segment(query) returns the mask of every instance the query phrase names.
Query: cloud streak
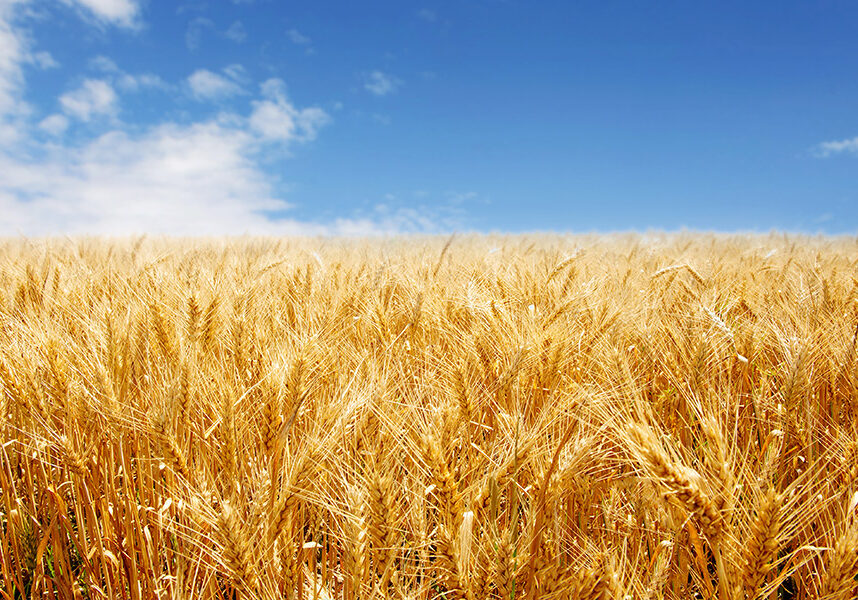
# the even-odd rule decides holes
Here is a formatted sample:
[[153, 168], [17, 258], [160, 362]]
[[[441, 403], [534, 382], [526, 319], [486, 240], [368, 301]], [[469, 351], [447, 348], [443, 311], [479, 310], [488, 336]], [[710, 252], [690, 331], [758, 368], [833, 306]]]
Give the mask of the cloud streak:
[[38, 125], [39, 129], [53, 136], [60, 136], [69, 128], [69, 121], [66, 116], [59, 114], [52, 114], [42, 120]]
[[236, 21], [224, 32], [224, 36], [231, 41], [238, 43], [243, 43], [247, 37], [246, 29], [241, 21]]
[[61, 0], [64, 4], [81, 8], [101, 22], [122, 27], [136, 27], [138, 24], [138, 19], [140, 11], [139, 4], [133, 0]]
[[818, 145], [812, 150], [817, 157], [824, 158], [846, 153], [853, 154], [858, 154], [858, 137], [853, 137], [855, 138], [823, 142]]
[[234, 80], [205, 69], [199, 69], [190, 75], [187, 80], [191, 93], [196, 100], [216, 100], [230, 97], [243, 93], [241, 86], [237, 84]]
[[403, 83], [396, 78], [379, 70], [375, 70], [368, 74], [365, 79], [364, 85], [364, 89], [377, 96], [384, 96], [396, 92]]
[[290, 41], [294, 44], [299, 45], [309, 45], [312, 41], [310, 38], [304, 35], [294, 28], [287, 30], [286, 35]]
[[118, 96], [110, 84], [103, 80], [87, 79], [76, 89], [60, 96], [59, 101], [65, 113], [82, 121], [87, 122], [98, 116], [115, 116], [118, 110]]

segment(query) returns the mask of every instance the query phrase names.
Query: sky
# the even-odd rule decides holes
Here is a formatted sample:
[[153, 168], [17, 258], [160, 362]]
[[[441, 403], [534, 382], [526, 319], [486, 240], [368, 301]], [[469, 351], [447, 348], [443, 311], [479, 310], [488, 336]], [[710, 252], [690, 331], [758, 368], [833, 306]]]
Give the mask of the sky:
[[660, 1], [390, 0], [287, 2], [273, 0], [0, 0], [0, 235], [153, 234], [377, 235], [406, 233], [666, 230], [771, 231], [858, 235], [858, 4], [847, 1]]

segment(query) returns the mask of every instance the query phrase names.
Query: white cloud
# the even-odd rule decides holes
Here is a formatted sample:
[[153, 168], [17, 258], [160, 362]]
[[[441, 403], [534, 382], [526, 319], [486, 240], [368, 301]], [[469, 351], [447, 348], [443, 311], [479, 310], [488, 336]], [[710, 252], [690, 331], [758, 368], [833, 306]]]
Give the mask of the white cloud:
[[65, 132], [69, 125], [69, 121], [67, 117], [61, 114], [52, 114], [41, 121], [38, 126], [42, 131], [54, 136], [58, 136]]
[[253, 130], [264, 138], [273, 140], [277, 139], [284, 140], [289, 140], [295, 137], [297, 129], [293, 112], [277, 103], [269, 101], [256, 102], [250, 120], [250, 125]]
[[144, 89], [169, 89], [170, 87], [164, 80], [157, 75], [150, 73], [145, 73], [134, 75], [123, 71], [111, 58], [101, 55], [89, 60], [88, 65], [90, 69], [110, 75], [116, 86], [126, 92], [134, 92]]
[[247, 81], [247, 73], [245, 68], [240, 64], [231, 64], [224, 68], [223, 67], [223, 71], [227, 76], [233, 80], [238, 83]]
[[[237, 233], [327, 235], [335, 234], [372, 235], [426, 227], [426, 215], [397, 208], [323, 223], [278, 218], [290, 205], [275, 193], [275, 180], [262, 165], [276, 149], [312, 140], [331, 118], [320, 107], [296, 107], [287, 97], [284, 82], [275, 78], [264, 83], [247, 113], [225, 112], [214, 119], [188, 123], [164, 122], [130, 131], [117, 119], [108, 120], [111, 130], [96, 138], [73, 143], [62, 137], [72, 117], [86, 121], [101, 116], [116, 116], [119, 102], [116, 91], [168, 85], [154, 74], [128, 75], [108, 57], [97, 57], [90, 66], [99, 76], [84, 80], [79, 87], [62, 95], [59, 102], [64, 114], [39, 115], [25, 100], [24, 64], [48, 64], [47, 55], [36, 57], [29, 38], [14, 21], [24, 17], [28, 0], [0, 0], [0, 174], [0, 235], [19, 234], [133, 233], [210, 234]], [[127, 26], [137, 19], [136, 2], [78, 2], [109, 25]], [[248, 79], [240, 65], [232, 65], [216, 75], [236, 85]]]
[[138, 138], [115, 130], [79, 148], [61, 147], [50, 153], [46, 160], [36, 163], [22, 161], [0, 153], [0, 170], [5, 174], [0, 183], [0, 234], [111, 234], [148, 233], [182, 235], [211, 235], [245, 233], [280, 235], [339, 235], [364, 236], [439, 229], [431, 214], [420, 209], [383, 207], [366, 216], [337, 219], [329, 223], [306, 222], [269, 216], [289, 210], [291, 205], [273, 195], [269, 179], [253, 158], [257, 141], [249, 134], [226, 123], [212, 121], [184, 126], [170, 123], [158, 126]]
[[158, 76], [151, 73], [145, 73], [137, 75], [133, 75], [126, 73], [122, 73], [116, 81], [118, 87], [127, 92], [135, 92], [144, 89], [169, 89], [171, 86]]
[[466, 202], [472, 201], [477, 199], [479, 195], [475, 191], [461, 192], [455, 192], [451, 191], [445, 193], [448, 203], [452, 205], [460, 205]]
[[287, 36], [291, 42], [297, 45], [307, 45], [311, 43], [311, 39], [301, 33], [297, 29], [293, 28], [286, 32]]
[[61, 105], [65, 113], [83, 121], [89, 121], [96, 116], [114, 116], [118, 109], [118, 96], [108, 82], [101, 80], [87, 79], [75, 90], [62, 95], [59, 99]]
[[187, 81], [193, 95], [198, 100], [214, 100], [221, 99], [242, 93], [241, 87], [234, 81], [211, 71], [204, 69], [199, 69], [189, 76]]
[[30, 61], [29, 42], [20, 30], [14, 27], [12, 23], [17, 2], [0, 1], [0, 146], [8, 145], [17, 141], [21, 135], [21, 120], [29, 113], [30, 108], [22, 99], [24, 80], [22, 63]]
[[833, 155], [847, 153], [858, 154], [858, 137], [835, 141], [829, 141], [818, 144], [814, 150], [816, 156], [825, 158]]
[[116, 25], [127, 27], [136, 27], [140, 9], [137, 2], [133, 0], [61, 0], [68, 5], [75, 5], [85, 9], [101, 21]]
[[59, 67], [59, 64], [49, 52], [45, 51], [40, 51], [32, 54], [31, 58], [31, 62], [40, 68], [45, 70]]
[[99, 55], [87, 61], [90, 69], [107, 73], [116, 73], [120, 71], [119, 67], [113, 59], [103, 55]]
[[214, 29], [215, 27], [213, 22], [209, 19], [202, 17], [197, 17], [189, 22], [185, 35], [185, 39], [186, 45], [190, 50], [194, 51], [198, 49], [201, 43], [202, 35], [204, 29]]
[[373, 94], [379, 96], [383, 96], [394, 92], [400, 87], [402, 82], [396, 78], [377, 70], [368, 74], [364, 84], [364, 88]]
[[306, 142], [315, 139], [320, 128], [329, 123], [331, 119], [325, 111], [317, 107], [298, 109], [286, 98], [284, 81], [277, 79], [270, 79], [262, 84], [261, 89], [263, 94], [268, 99], [252, 102], [253, 108], [249, 121], [250, 128], [263, 139], [271, 141], [286, 142]]
[[[259, 165], [259, 154], [272, 144], [281, 145], [313, 139], [328, 116], [320, 109], [312, 107], [299, 109], [286, 100], [284, 82], [274, 79], [262, 85], [262, 97], [249, 118], [230, 112], [214, 120], [188, 124], [162, 123], [134, 136], [118, 128], [78, 146], [54, 143], [37, 146], [33, 138], [29, 143], [41, 158], [26, 158], [29, 154], [11, 152], [9, 148], [0, 149], [0, 212], [0, 234], [100, 233], [119, 234], [142, 232], [181, 234], [215, 234], [247, 232], [269, 234], [319, 234], [340, 233], [355, 229], [347, 218], [342, 225], [311, 223], [270, 217], [288, 210], [290, 205], [272, 193], [272, 180]], [[87, 80], [79, 89], [64, 96], [64, 108], [79, 118], [88, 118], [112, 105], [99, 90], [105, 89], [101, 80]], [[43, 119], [38, 128], [52, 135], [61, 135], [68, 125], [68, 117], [57, 113]], [[264, 102], [277, 109], [275, 117], [289, 116], [292, 124], [288, 132], [270, 128], [276, 118], [262, 119]], [[238, 64], [229, 69], [235, 76], [244, 73]]]
[[221, 233], [228, 231], [256, 230], [264, 228], [267, 220], [261, 211], [286, 210], [289, 205], [272, 198], [268, 180], [247, 154], [253, 140], [247, 133], [212, 122], [184, 126], [164, 124], [137, 138], [120, 131], [110, 132], [79, 149], [62, 148], [43, 163], [33, 164], [7, 160], [2, 169], [7, 175], [0, 187], [0, 205], [5, 215], [13, 217], [5, 229], [44, 233], [51, 231], [106, 233], [127, 233], [131, 231]]
[[237, 43], [241, 43], [245, 41], [247, 34], [245, 27], [241, 21], [235, 21], [224, 33], [225, 37]]
[[189, 22], [185, 33], [185, 42], [188, 49], [192, 51], [197, 51], [201, 45], [204, 32], [208, 30], [217, 36], [237, 43], [241, 43], [245, 41], [247, 37], [247, 33], [244, 24], [240, 21], [234, 21], [226, 30], [220, 31], [212, 20], [204, 17], [196, 17]]
[[451, 231], [461, 228], [462, 224], [461, 220], [456, 217], [447, 216], [440, 211], [424, 206], [414, 207], [392, 207], [385, 203], [378, 203], [367, 215], [358, 217], [337, 219], [330, 228], [332, 233], [339, 235], [354, 236], [392, 235], [406, 233], [439, 233]]

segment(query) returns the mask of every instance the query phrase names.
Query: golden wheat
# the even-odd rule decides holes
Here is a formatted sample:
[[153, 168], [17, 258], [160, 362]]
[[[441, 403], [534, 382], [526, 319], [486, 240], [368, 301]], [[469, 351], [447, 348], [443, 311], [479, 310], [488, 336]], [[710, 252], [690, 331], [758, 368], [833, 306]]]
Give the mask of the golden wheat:
[[678, 235], [470, 236], [376, 240], [270, 239], [0, 240], [0, 593], [7, 598], [297, 598], [496, 599], [770, 598], [803, 600], [855, 597], [858, 568], [856, 497], [858, 438], [858, 239], [767, 235]]

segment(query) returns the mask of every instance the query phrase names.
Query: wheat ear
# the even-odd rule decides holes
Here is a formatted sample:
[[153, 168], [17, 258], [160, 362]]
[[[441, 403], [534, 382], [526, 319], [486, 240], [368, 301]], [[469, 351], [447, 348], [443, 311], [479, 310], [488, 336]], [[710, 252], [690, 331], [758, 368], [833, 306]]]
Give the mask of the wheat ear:
[[217, 522], [217, 529], [223, 549], [222, 554], [223, 563], [234, 587], [242, 598], [252, 598], [257, 584], [257, 577], [252, 558], [252, 551], [250, 542], [236, 513], [228, 503], [224, 502]]
[[397, 544], [395, 525], [396, 519], [392, 488], [393, 484], [392, 479], [388, 476], [383, 477], [376, 474], [368, 481], [367, 488], [366, 504], [367, 524], [374, 568], [380, 580], [380, 589], [384, 591], [391, 576], [395, 557], [394, 550]]
[[650, 430], [639, 424], [631, 424], [628, 429], [628, 433], [635, 445], [635, 450], [648, 472], [666, 491], [667, 495], [689, 512], [697, 517], [702, 529], [712, 541], [720, 536], [724, 522], [721, 514], [711, 499], [701, 488], [699, 484], [701, 477], [698, 472], [687, 466], [674, 464]]
[[744, 547], [741, 577], [743, 586], [749, 597], [754, 598], [772, 567], [771, 561], [776, 557], [778, 548], [778, 539], [782, 526], [780, 515], [782, 506], [780, 497], [772, 486], [767, 493], [760, 499], [756, 515], [751, 526], [750, 537]]
[[856, 587], [855, 578], [858, 574], [858, 524], [852, 523], [840, 536], [836, 542], [827, 564], [822, 589], [822, 596], [828, 600], [846, 600], [854, 597], [852, 593]]

